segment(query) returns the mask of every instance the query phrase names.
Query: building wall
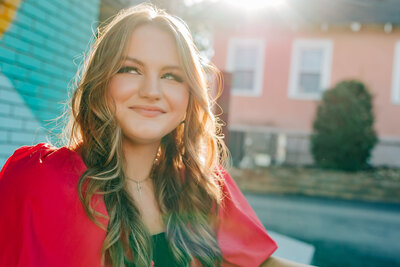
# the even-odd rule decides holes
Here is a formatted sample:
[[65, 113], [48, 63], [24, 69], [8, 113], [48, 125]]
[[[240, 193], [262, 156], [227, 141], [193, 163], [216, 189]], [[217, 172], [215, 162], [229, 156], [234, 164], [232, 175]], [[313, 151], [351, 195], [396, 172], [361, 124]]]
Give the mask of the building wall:
[[384, 33], [383, 27], [372, 27], [362, 28], [360, 32], [354, 32], [346, 28], [329, 29], [325, 33], [319, 29], [297, 30], [286, 28], [261, 27], [257, 27], [228, 30], [215, 33], [215, 56], [212, 61], [222, 70], [226, 69], [228, 40], [232, 37], [264, 38], [266, 43], [264, 69], [263, 92], [260, 97], [231, 96], [229, 121], [231, 125], [258, 125], [305, 133], [311, 132], [316, 109], [318, 102], [314, 100], [307, 100], [289, 99], [288, 94], [288, 88], [292, 46], [293, 41], [298, 38], [318, 38], [329, 39], [333, 41], [333, 56], [330, 87], [344, 79], [359, 79], [367, 85], [375, 97], [374, 104], [376, 120], [375, 128], [381, 138], [395, 138], [400, 139], [400, 124], [398, 120], [400, 116], [400, 105], [393, 104], [390, 97], [391, 91], [392, 73], [395, 43], [400, 40], [400, 30], [395, 30], [389, 34]]
[[357, 78], [364, 82], [370, 89], [374, 97], [374, 109], [376, 118], [375, 127], [380, 137], [395, 137], [400, 138], [400, 125], [399, 121], [400, 115], [400, 105], [391, 103], [391, 95], [393, 64], [395, 47], [395, 43], [400, 40], [400, 30], [388, 35], [381, 29], [373, 31], [356, 33], [346, 32], [338, 32], [333, 35], [335, 49], [334, 53], [332, 73], [332, 85], [346, 78]]
[[51, 130], [58, 131], [54, 119], [61, 115], [64, 110], [64, 104], [68, 96], [68, 91], [88, 43], [97, 24], [99, 5], [99, 0], [88, 0], [84, 1], [72, 0], [67, 1], [59, 0], [7, 0], [1, 2], [0, 7], [0, 167], [15, 149], [23, 145], [29, 145], [42, 141], [46, 141]]

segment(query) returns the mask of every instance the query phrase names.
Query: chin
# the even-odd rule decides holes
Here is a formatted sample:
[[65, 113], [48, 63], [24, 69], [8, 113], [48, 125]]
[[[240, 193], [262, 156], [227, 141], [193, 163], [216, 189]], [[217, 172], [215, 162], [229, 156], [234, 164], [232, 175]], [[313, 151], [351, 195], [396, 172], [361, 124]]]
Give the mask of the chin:
[[126, 135], [124, 136], [124, 140], [134, 144], [149, 145], [157, 143], [160, 143], [163, 136], [147, 134], [148, 135]]
[[161, 127], [157, 130], [154, 126], [156, 125], [151, 125], [151, 127], [144, 127], [144, 125], [141, 126], [143, 127], [137, 127], [134, 129], [125, 129], [126, 131], [123, 130], [125, 139], [126, 139], [133, 143], [142, 144], [149, 144], [160, 143], [162, 138], [172, 132], [175, 128], [169, 129], [169, 126], [168, 128], [160, 129]]

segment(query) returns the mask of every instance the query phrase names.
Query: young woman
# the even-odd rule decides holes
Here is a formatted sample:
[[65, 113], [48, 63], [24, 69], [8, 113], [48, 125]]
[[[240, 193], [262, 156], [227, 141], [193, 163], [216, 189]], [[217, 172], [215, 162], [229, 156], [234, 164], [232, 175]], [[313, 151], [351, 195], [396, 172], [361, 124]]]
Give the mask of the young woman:
[[205, 66], [201, 64], [190, 34], [183, 21], [149, 5], [141, 5], [120, 12], [107, 26], [100, 31], [82, 69], [79, 82], [72, 98], [68, 145], [58, 148], [45, 144], [19, 148], [9, 159], [0, 173], [0, 266], [226, 266], [255, 266], [276, 264], [275, 260], [267, 260], [277, 247], [229, 175], [222, 166], [225, 155], [224, 145], [220, 135], [220, 127], [210, 109], [211, 104]]

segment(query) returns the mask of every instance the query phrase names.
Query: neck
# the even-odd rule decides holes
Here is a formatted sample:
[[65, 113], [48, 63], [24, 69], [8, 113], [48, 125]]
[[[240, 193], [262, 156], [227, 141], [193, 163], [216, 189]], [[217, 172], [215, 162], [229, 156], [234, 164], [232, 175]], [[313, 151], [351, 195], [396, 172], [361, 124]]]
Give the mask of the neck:
[[131, 179], [138, 181], [140, 181], [150, 176], [150, 173], [154, 163], [158, 150], [160, 143], [144, 144], [139, 144], [130, 142], [127, 140], [123, 140], [123, 152], [125, 160], [125, 175]]

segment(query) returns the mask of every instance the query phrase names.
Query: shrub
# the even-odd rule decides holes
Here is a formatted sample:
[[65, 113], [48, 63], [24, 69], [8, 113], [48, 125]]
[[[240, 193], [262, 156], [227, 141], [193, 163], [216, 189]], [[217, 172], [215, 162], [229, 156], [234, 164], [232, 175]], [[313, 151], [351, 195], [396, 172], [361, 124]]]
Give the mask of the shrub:
[[314, 133], [311, 137], [311, 148], [314, 160], [319, 167], [330, 168], [352, 171], [356, 171], [366, 167], [372, 150], [377, 141], [376, 133], [373, 128], [374, 120], [372, 102], [372, 96], [364, 84], [358, 81], [344, 81], [339, 83], [333, 88], [325, 92], [322, 101], [318, 107], [316, 117], [313, 126]]

